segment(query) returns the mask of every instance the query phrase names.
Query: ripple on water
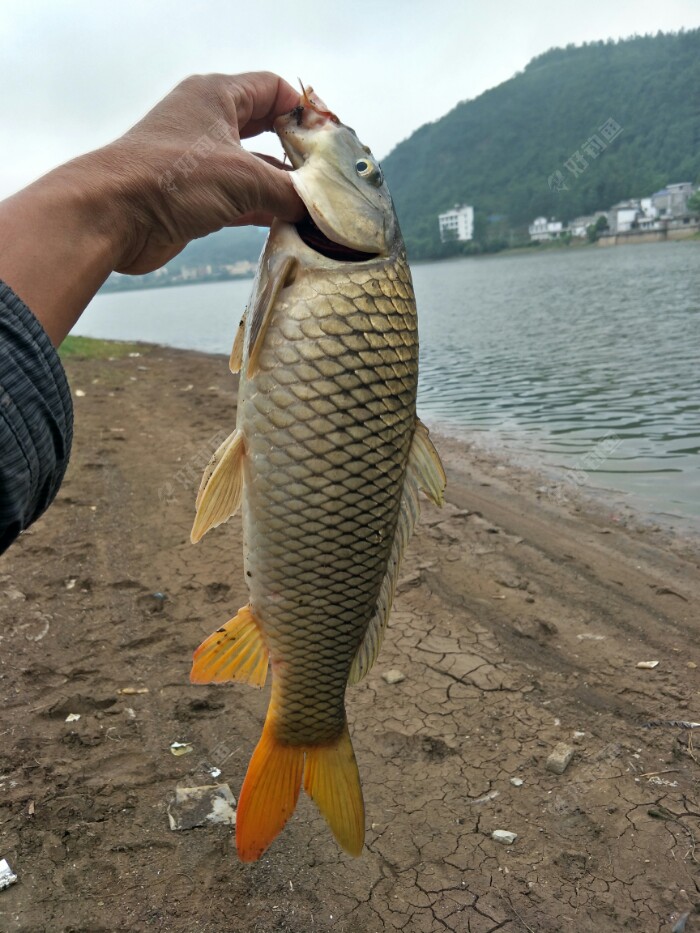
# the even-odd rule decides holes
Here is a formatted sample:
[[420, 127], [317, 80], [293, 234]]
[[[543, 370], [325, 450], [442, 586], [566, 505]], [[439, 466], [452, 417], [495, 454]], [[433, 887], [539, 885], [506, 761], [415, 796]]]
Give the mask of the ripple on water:
[[700, 396], [697, 377], [700, 354], [700, 244], [694, 241], [607, 249], [564, 250], [554, 253], [419, 265], [413, 270], [420, 311], [422, 365], [419, 402], [423, 417], [488, 432], [550, 466], [586, 472], [590, 485], [611, 485], [644, 501], [648, 507], [700, 518]]

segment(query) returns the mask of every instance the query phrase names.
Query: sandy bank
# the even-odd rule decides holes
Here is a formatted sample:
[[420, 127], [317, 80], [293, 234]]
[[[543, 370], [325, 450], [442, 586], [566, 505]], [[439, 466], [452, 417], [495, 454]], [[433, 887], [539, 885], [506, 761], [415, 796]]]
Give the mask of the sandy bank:
[[[340, 854], [323, 822], [307, 799], [260, 864], [239, 865], [230, 830], [221, 826], [171, 833], [165, 809], [177, 783], [208, 783], [201, 761], [217, 766], [236, 796], [264, 716], [268, 694], [243, 687], [190, 687], [188, 680], [190, 654], [201, 640], [245, 603], [239, 519], [192, 547], [188, 541], [196, 486], [210, 451], [233, 426], [235, 387], [224, 358], [144, 346], [142, 354], [112, 361], [71, 359], [66, 365], [76, 397], [76, 434], [72, 464], [59, 498], [47, 515], [0, 560], [0, 735], [0, 851], [21, 879], [0, 895], [0, 929], [10, 931], [304, 931], [510, 931], [665, 930], [697, 901], [698, 766], [687, 729], [643, 726], [651, 720], [698, 720], [698, 554], [689, 544], [547, 494], [538, 479], [448, 439], [439, 444], [449, 475], [448, 503], [442, 512], [424, 504], [422, 523], [408, 553], [387, 638], [375, 670], [348, 694], [349, 715], [364, 788], [368, 823], [367, 848], [359, 861]], [[560, 741], [576, 748], [573, 761], [561, 776], [546, 769], [547, 758]], [[194, 753], [177, 759], [168, 751], [172, 741], [192, 742]], [[490, 839], [496, 828], [518, 833], [511, 847]], [[380, 675], [395, 667], [406, 679], [390, 687]], [[658, 659], [653, 671], [635, 665]]]

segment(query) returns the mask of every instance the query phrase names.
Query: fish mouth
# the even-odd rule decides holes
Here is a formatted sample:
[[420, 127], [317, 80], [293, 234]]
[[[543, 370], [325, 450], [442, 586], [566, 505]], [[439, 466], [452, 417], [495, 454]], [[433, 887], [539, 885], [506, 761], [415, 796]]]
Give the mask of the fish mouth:
[[329, 124], [334, 125], [340, 125], [339, 120], [314, 93], [310, 86], [305, 88], [302, 84], [302, 93], [299, 100], [299, 104], [289, 112], [280, 116], [274, 121], [273, 126], [294, 169], [301, 167], [307, 159], [307, 147], [305, 139], [308, 132], [317, 130]]
[[355, 263], [368, 261], [377, 258], [378, 253], [364, 252], [332, 240], [318, 227], [310, 215], [308, 215], [294, 226], [299, 236], [306, 246], [325, 257], [335, 261]]
[[[340, 129], [354, 134], [354, 131], [344, 126], [339, 119], [310, 88], [302, 86], [302, 92], [297, 106], [291, 111], [276, 118], [273, 127], [293, 168], [292, 181], [308, 212], [304, 219], [294, 225], [297, 233], [304, 244], [319, 255], [339, 263], [361, 263], [377, 258], [381, 252], [361, 249], [363, 237], [357, 235], [347, 235], [336, 229], [335, 213], [322, 198], [320, 205], [295, 172], [305, 167], [315, 148], [309, 141], [317, 134], [334, 133]], [[353, 234], [353, 224], [349, 230]]]

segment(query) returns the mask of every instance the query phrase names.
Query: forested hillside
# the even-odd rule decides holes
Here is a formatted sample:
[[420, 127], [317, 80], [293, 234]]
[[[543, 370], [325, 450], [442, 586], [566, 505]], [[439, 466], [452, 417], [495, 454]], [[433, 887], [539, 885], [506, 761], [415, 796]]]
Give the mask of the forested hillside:
[[481, 242], [503, 234], [504, 228], [522, 228], [540, 214], [564, 220], [605, 208], [624, 198], [647, 196], [672, 181], [700, 182], [700, 30], [552, 49], [532, 60], [522, 73], [471, 101], [463, 102], [436, 122], [422, 126], [382, 161], [411, 257], [416, 258], [440, 255], [437, 215], [458, 203], [472, 204], [477, 212], [476, 233]]
[[257, 227], [228, 227], [201, 239], [194, 240], [177, 256], [167, 264], [171, 273], [176, 273], [183, 267], [197, 267], [209, 264], [218, 266], [243, 260], [257, 262], [268, 231]]

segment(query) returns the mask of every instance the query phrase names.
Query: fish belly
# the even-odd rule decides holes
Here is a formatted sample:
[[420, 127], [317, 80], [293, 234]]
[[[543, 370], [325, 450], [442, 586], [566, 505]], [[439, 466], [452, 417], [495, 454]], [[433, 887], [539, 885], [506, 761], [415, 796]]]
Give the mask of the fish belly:
[[283, 291], [273, 311], [255, 378], [240, 380], [238, 425], [245, 438], [243, 517], [245, 569], [252, 610], [264, 629], [273, 669], [272, 702], [277, 740], [289, 745], [316, 745], [334, 740], [345, 728], [344, 695], [350, 667], [376, 606], [395, 531], [409, 448], [414, 430], [418, 356], [415, 304], [407, 265], [403, 262], [358, 268], [342, 275], [304, 272], [293, 285]]

